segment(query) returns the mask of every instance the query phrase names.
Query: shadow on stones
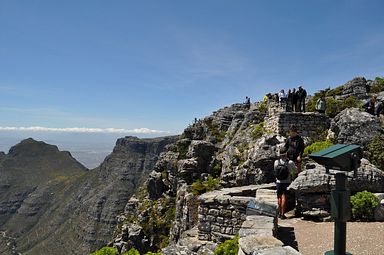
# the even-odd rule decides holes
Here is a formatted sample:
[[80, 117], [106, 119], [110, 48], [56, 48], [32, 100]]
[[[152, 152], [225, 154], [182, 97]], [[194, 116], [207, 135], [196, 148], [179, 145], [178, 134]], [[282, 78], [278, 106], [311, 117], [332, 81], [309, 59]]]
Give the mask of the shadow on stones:
[[294, 228], [292, 227], [279, 226], [277, 236], [277, 238], [283, 242], [284, 244], [284, 246], [290, 246], [295, 249], [298, 250], [298, 244], [295, 235]]

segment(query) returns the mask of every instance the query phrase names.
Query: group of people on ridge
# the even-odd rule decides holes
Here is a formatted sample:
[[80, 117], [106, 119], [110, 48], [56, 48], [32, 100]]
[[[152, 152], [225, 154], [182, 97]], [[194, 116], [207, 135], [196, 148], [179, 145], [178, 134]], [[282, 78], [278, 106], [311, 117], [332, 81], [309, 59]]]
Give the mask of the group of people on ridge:
[[281, 106], [286, 108], [284, 109], [288, 112], [305, 112], [305, 102], [307, 95], [307, 91], [301, 86], [300, 85], [296, 91], [296, 88], [290, 89], [289, 89], [287, 93], [286, 93], [283, 88], [279, 93], [272, 94], [270, 93], [264, 96], [264, 102], [273, 101], [278, 102]]

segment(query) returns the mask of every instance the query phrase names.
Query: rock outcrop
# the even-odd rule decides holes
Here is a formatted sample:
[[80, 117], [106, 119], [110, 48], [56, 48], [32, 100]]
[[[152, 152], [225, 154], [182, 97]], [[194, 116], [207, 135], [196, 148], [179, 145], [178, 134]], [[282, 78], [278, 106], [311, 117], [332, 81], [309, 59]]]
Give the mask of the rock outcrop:
[[345, 98], [350, 96], [354, 96], [360, 99], [366, 99], [367, 97], [367, 90], [369, 87], [368, 83], [367, 85], [367, 80], [363, 77], [357, 77], [349, 81], [345, 84], [343, 86], [342, 97]]
[[332, 120], [330, 129], [332, 132], [330, 136], [334, 140], [338, 143], [354, 144], [358, 144], [364, 147], [368, 145], [376, 135], [384, 133], [383, 129], [378, 118], [369, 114], [370, 113], [363, 112], [356, 108], [347, 108], [341, 112]]
[[[304, 215], [323, 218], [329, 216], [330, 208], [330, 193], [335, 185], [335, 179], [333, 175], [327, 174], [324, 167], [315, 163], [307, 163], [305, 171], [301, 172], [288, 188], [295, 191], [298, 203], [298, 209], [305, 214]], [[360, 168], [358, 169], [357, 178], [353, 178], [352, 173], [350, 173], [349, 188], [353, 194], [354, 193], [365, 190], [375, 193], [384, 192], [384, 172], [373, 165], [366, 159], [362, 159]]]

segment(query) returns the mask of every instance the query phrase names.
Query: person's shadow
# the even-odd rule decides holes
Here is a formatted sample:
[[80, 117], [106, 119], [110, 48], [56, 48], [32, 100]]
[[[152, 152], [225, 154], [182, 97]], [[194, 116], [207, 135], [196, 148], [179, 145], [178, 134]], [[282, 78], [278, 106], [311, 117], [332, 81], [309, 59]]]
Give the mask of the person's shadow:
[[296, 240], [294, 229], [293, 227], [279, 226], [277, 235], [278, 239], [282, 241], [284, 244], [284, 246], [290, 246], [298, 251], [298, 244]]

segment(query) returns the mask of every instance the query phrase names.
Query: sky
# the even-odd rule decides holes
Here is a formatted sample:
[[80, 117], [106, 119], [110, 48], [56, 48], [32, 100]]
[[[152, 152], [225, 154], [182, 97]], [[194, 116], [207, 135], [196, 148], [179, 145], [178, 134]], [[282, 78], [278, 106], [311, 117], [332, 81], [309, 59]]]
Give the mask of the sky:
[[119, 135], [132, 134], [145, 137], [180, 133], [195, 117], [201, 118], [220, 108], [233, 103], [244, 101], [245, 96], [250, 96], [253, 101], [261, 99], [264, 94], [301, 85], [311, 93], [326, 87], [335, 87], [357, 76], [372, 78], [384, 75], [384, 0], [313, 1], [193, 0], [188, 1], [174, 0], [107, 1], [91, 0], [74, 1], [0, 0], [0, 133], [18, 132], [31, 134], [36, 130], [41, 133], [107, 133]]

